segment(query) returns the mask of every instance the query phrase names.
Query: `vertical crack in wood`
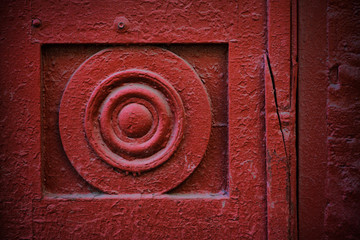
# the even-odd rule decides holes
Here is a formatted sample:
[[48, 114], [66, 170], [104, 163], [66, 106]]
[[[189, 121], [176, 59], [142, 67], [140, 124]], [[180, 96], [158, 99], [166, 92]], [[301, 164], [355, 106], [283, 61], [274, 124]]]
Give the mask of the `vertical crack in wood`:
[[282, 126], [281, 116], [280, 116], [278, 104], [276, 90], [275, 79], [272, 71], [269, 56], [267, 52], [266, 54], [266, 62], [270, 76], [271, 79], [273, 92], [275, 105], [276, 111], [277, 116], [281, 133], [283, 142], [286, 159], [289, 160], [288, 154], [287, 152], [285, 138]]

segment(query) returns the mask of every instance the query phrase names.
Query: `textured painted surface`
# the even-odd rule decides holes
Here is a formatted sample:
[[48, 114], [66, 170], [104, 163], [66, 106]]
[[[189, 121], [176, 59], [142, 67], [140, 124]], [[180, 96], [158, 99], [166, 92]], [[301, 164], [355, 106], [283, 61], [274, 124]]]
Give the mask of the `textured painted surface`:
[[[140, 42], [144, 43], [153, 42], [169, 43], [174, 42], [185, 42], [189, 43], [200, 42], [226, 42], [240, 34], [237, 30], [240, 9], [244, 16], [261, 25], [261, 12], [253, 11], [260, 2], [253, 5], [253, 1], [239, 3], [233, 0], [225, 4], [221, 1], [155, 1], [151, 0], [141, 1], [128, 0], [122, 1], [109, 0], [101, 1], [81, 1], [75, 0], [66, 2], [35, 0], [31, 3], [32, 11], [32, 16], [41, 19], [42, 23], [40, 28], [32, 29], [31, 34], [32, 41], [37, 42], [66, 43], [119, 43]], [[114, 27], [114, 21], [120, 17], [125, 17], [130, 22], [127, 31], [119, 33], [117, 26]], [[77, 16], [72, 18], [69, 16]]]
[[[299, 8], [299, 108], [298, 113], [299, 119], [298, 123], [299, 167], [299, 235], [300, 239], [320, 239], [324, 237], [324, 212], [326, 201], [324, 197], [325, 189], [326, 167], [327, 156], [326, 141], [326, 113], [327, 91], [327, 67], [326, 63], [327, 55], [326, 10], [326, 1], [299, 1]], [[313, 36], [317, 36], [316, 41], [313, 41]]]
[[[3, 17], [7, 32], [2, 34], [2, 52], [8, 61], [2, 62], [1, 74], [4, 85], [2, 96], [3, 127], [2, 148], [5, 152], [1, 178], [2, 194], [2, 232], [9, 238], [37, 238], [46, 239], [71, 237], [93, 239], [104, 237], [151, 238], [163, 237], [176, 238], [223, 238], [266, 239], [266, 193], [264, 93], [263, 58], [266, 47], [266, 5], [264, 1], [230, 1], [225, 4], [221, 1], [187, 1], [181, 2], [139, 1], [95, 1], [79, 2], [74, 0], [63, 3], [48, 1], [32, 1], [29, 5], [10, 3]], [[213, 121], [212, 133], [228, 139], [225, 143], [217, 138], [211, 139], [209, 144], [219, 143], [229, 147], [226, 153], [228, 181], [226, 189], [213, 196], [209, 187], [202, 193], [202, 186], [190, 179], [186, 186], [168, 194], [155, 197], [151, 195], [127, 195], [110, 197], [105, 194], [81, 194], [95, 191], [89, 187], [74, 173], [72, 178], [78, 185], [70, 190], [69, 195], [47, 194], [42, 187], [42, 178], [52, 173], [45, 168], [40, 169], [40, 163], [44, 163], [44, 157], [51, 160], [51, 150], [59, 147], [44, 145], [40, 146], [40, 132], [46, 133], [48, 125], [40, 125], [41, 116], [46, 118], [46, 112], [40, 96], [40, 63], [41, 50], [51, 43], [81, 44], [98, 43], [156, 44], [189, 43], [197, 43], [228, 43], [228, 71], [216, 72], [217, 64], [204, 67], [213, 68], [219, 79], [228, 79], [228, 122], [221, 109], [212, 107], [224, 121]], [[119, 31], [113, 22], [119, 17], [125, 17], [129, 22], [127, 31]], [[208, 84], [206, 71], [198, 74], [207, 87], [216, 89], [217, 83]], [[73, 67], [73, 72], [88, 56], [82, 56]], [[228, 123], [228, 132], [220, 131], [222, 123]], [[42, 24], [32, 22], [37, 27], [31, 27], [32, 18], [38, 18]], [[56, 79], [50, 76], [55, 84], [67, 84]], [[51, 105], [51, 112], [57, 114], [56, 105]], [[61, 52], [74, 45], [62, 45]], [[191, 58], [199, 68], [203, 63]], [[96, 52], [91, 49], [84, 49], [90, 55]], [[193, 194], [178, 194], [183, 191]], [[185, 49], [185, 55], [192, 53]], [[199, 186], [194, 192], [192, 186]], [[81, 49], [85, 45], [76, 45]], [[168, 48], [177, 48], [171, 44]], [[68, 170], [74, 172], [68, 164]], [[59, 67], [54, 63], [53, 68]]]
[[296, 148], [295, 150], [296, 128], [296, 69], [297, 71], [296, 60], [297, 56], [296, 49], [296, 36], [293, 29], [296, 28], [296, 1], [268, 1], [267, 10], [267, 53], [264, 57], [265, 73], [265, 106], [266, 146], [267, 194], [267, 223], [268, 239], [296, 239]]
[[[360, 70], [360, 28], [360, 5], [358, 1], [322, 1], [310, 6], [305, 2], [300, 4], [300, 21], [299, 42], [301, 57], [299, 61], [301, 66], [299, 78], [300, 86], [299, 98], [300, 102], [299, 117], [299, 151], [299, 231], [301, 239], [358, 239], [360, 235], [360, 208], [359, 204], [360, 194], [360, 162], [359, 125], [360, 106], [359, 102], [360, 92], [359, 78]], [[318, 41], [313, 41], [315, 36]]]
[[[58, 199], [44, 200], [40, 203], [34, 202], [34, 234], [42, 239], [50, 239], [68, 237], [73, 237], [76, 239], [97, 239], [102, 238], [129, 239], [216, 239], [238, 239], [240, 235], [244, 239], [252, 239], [254, 236], [249, 235], [240, 230], [236, 212], [231, 211], [232, 205], [228, 204], [226, 200], [216, 199], [180, 199], [173, 199], [166, 197], [161, 198], [147, 199], [132, 198], [128, 199], [78, 199], [76, 204], [71, 200], [62, 200]], [[194, 213], [196, 215], [202, 217], [194, 217]]]
[[352, 239], [358, 239], [360, 235], [360, 206], [359, 202], [360, 198], [360, 2], [356, 1], [332, 1], [328, 1], [328, 45], [329, 56], [328, 60], [329, 74], [327, 108], [327, 148], [328, 152], [327, 173], [325, 192], [327, 203], [325, 210], [325, 231], [329, 239], [337, 239], [341, 238]]
[[1, 17], [4, 26], [1, 30], [0, 47], [1, 51], [0, 72], [1, 81], [0, 94], [1, 98], [0, 109], [0, 127], [1, 131], [0, 144], [0, 194], [1, 208], [0, 219], [1, 223], [0, 232], [3, 239], [11, 239], [32, 238], [32, 199], [40, 197], [39, 190], [42, 182], [37, 181], [35, 173], [40, 172], [40, 91], [33, 91], [41, 86], [38, 80], [40, 75], [40, 48], [34, 48], [30, 43], [30, 2], [2, 2]]

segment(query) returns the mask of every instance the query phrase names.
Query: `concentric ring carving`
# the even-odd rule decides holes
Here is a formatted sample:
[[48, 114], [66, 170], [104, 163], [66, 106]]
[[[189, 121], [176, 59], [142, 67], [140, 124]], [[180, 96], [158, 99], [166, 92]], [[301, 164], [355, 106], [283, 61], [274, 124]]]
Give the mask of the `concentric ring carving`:
[[170, 51], [161, 48], [144, 46], [140, 47], [128, 46], [130, 47], [115, 47], [103, 50], [88, 58], [74, 73], [68, 83], [62, 97], [59, 115], [59, 127], [62, 144], [69, 160], [79, 174], [89, 183], [100, 190], [112, 194], [127, 193], [163, 193], [175, 187], [185, 180], [195, 169], [201, 161], [205, 153], [210, 136], [211, 126], [211, 112], [209, 99], [203, 84], [194, 69], [184, 60]]
[[184, 111], [182, 101], [179, 95], [173, 87], [163, 78], [153, 72], [134, 69], [115, 73], [103, 81], [94, 91], [91, 96], [86, 109], [85, 126], [87, 136], [90, 143], [99, 156], [110, 165], [126, 171], [137, 172], [145, 171], [153, 168], [161, 164], [169, 158], [176, 149], [182, 139], [184, 119]]

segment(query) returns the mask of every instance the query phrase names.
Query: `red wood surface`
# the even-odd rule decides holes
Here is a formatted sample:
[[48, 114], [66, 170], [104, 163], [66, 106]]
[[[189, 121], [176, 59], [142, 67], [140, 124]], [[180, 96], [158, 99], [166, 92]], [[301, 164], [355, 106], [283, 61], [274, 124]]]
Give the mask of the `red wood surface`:
[[[2, 96], [1, 179], [1, 233], [4, 238], [19, 238], [50, 239], [65, 238], [88, 239], [111, 238], [148, 239], [170, 238], [215, 239], [276, 239], [293, 237], [293, 195], [294, 184], [288, 175], [294, 168], [291, 148], [293, 141], [293, 114], [290, 103], [291, 94], [291, 38], [282, 35], [291, 32], [292, 16], [290, 3], [285, 1], [280, 3], [251, 0], [241, 1], [187, 1], [181, 2], [149, 1], [72, 1], [64, 2], [35, 0], [30, 3], [9, 2], [4, 7], [2, 17], [5, 28], [1, 35], [1, 51], [4, 59], [1, 63]], [[63, 151], [58, 120], [61, 97], [76, 69], [93, 54], [106, 48], [140, 45], [144, 48], [159, 47], [176, 54], [192, 67], [209, 95], [212, 116], [211, 133], [207, 150], [198, 167], [179, 187], [162, 194], [145, 194], [140, 191], [105, 193], [84, 180], [70, 163], [67, 150]], [[268, 52], [273, 77], [267, 75], [263, 55]], [[275, 163], [268, 160], [274, 149], [280, 149], [284, 145], [289, 150], [282, 149]], [[184, 105], [185, 113], [190, 119], [189, 107]], [[270, 91], [278, 88], [278, 98]], [[77, 157], [82, 158], [82, 152], [79, 148]], [[66, 140], [70, 146], [72, 140], [69, 136]], [[103, 180], [100, 170], [97, 179]], [[95, 64], [94, 71], [101, 71]], [[277, 113], [279, 109], [281, 117], [280, 122]], [[174, 84], [177, 91], [181, 92], [179, 87]], [[192, 132], [183, 135], [190, 137]], [[275, 101], [280, 104], [276, 109]], [[284, 123], [285, 129], [279, 128]]]
[[296, 16], [297, 8], [296, 1], [268, 1], [267, 10], [267, 53], [264, 57], [265, 73], [265, 114], [267, 167], [267, 199], [268, 239], [293, 239], [297, 238], [297, 198], [296, 189], [297, 184], [296, 171], [297, 167], [296, 162], [296, 102], [297, 80], [297, 46], [296, 37], [297, 21]]
[[[326, 161], [327, 157], [326, 142], [326, 101], [327, 97], [326, 88], [327, 83], [326, 62], [327, 55], [326, 18], [326, 1], [300, 1], [299, 4], [299, 122], [298, 130], [299, 138], [299, 235], [300, 239], [321, 239], [324, 235], [324, 213], [326, 202], [324, 195], [325, 191]], [[316, 41], [313, 41], [313, 35], [317, 36]]]
[[355, 239], [360, 237], [360, 206], [359, 202], [360, 196], [360, 81], [360, 3], [357, 1], [338, 1], [330, 0], [328, 4], [328, 71], [329, 75], [327, 92], [328, 96], [327, 101], [327, 150], [328, 154], [327, 175], [325, 195], [327, 199], [327, 205], [325, 211], [325, 224], [326, 233], [329, 239], [337, 239], [342, 238]]
[[360, 90], [359, 82], [360, 62], [359, 54], [360, 44], [360, 19], [359, 14], [360, 6], [358, 1], [299, 1], [299, 53], [301, 53], [299, 60], [300, 65], [299, 84], [299, 233], [300, 239], [358, 239], [360, 235], [360, 207], [359, 203], [360, 195], [360, 166], [359, 143], [360, 135], [359, 122], [360, 106], [359, 102]]

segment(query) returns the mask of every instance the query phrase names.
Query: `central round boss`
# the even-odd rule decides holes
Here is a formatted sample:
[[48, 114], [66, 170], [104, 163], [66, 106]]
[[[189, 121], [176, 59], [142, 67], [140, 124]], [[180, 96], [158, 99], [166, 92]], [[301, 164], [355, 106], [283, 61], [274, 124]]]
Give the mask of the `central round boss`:
[[118, 123], [120, 127], [121, 131], [122, 131], [129, 137], [134, 138], [138, 138], [143, 136], [149, 131], [151, 127], [153, 122], [153, 118], [151, 113], [144, 105], [136, 103], [131, 103], [123, 108], [120, 112], [118, 116]]

